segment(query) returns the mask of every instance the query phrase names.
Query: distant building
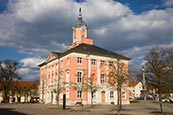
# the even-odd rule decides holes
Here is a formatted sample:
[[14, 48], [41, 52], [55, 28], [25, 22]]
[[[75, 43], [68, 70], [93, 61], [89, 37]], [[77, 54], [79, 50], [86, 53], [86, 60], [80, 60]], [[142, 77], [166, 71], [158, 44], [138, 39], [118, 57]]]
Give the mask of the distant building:
[[[12, 81], [10, 85], [11, 85], [11, 86], [8, 96], [9, 103], [24, 103], [31, 102], [31, 99], [37, 97], [37, 100], [39, 96], [38, 92], [39, 82], [35, 82], [23, 81]], [[3, 102], [4, 94], [3, 90], [1, 87], [0, 94], [0, 103]]]
[[129, 82], [129, 88], [130, 94], [130, 98], [135, 99], [140, 97], [141, 95], [141, 91], [143, 88], [142, 83], [138, 81], [134, 82]]
[[[113, 64], [116, 65], [119, 58], [124, 65], [123, 70], [128, 74], [128, 62], [130, 58], [124, 56], [94, 45], [93, 40], [88, 37], [88, 28], [82, 18], [82, 13], [80, 8], [77, 23], [73, 27], [73, 43], [69, 46], [68, 50], [62, 53], [58, 52], [51, 52], [45, 62], [41, 63], [40, 65], [40, 100], [45, 103], [50, 103], [57, 104], [57, 94], [58, 88], [64, 88], [60, 93], [60, 103], [62, 103], [63, 94], [66, 94], [66, 101], [68, 105], [74, 105], [82, 100], [83, 104], [91, 104], [91, 99], [93, 97], [94, 104], [108, 104], [112, 103], [117, 104], [117, 92], [114, 88], [110, 86], [109, 81], [109, 74], [110, 68], [109, 64]], [[90, 78], [93, 73], [96, 77], [95, 81], [93, 85], [97, 85], [101, 87], [97, 91], [93, 92], [88, 91], [90, 90], [81, 91], [80, 85], [82, 88], [82, 81], [87, 82], [86, 79]], [[127, 88], [122, 88], [122, 104], [129, 104], [129, 92]], [[70, 84], [78, 84], [79, 88], [73, 89]], [[128, 79], [126, 82], [126, 87], [128, 84]]]

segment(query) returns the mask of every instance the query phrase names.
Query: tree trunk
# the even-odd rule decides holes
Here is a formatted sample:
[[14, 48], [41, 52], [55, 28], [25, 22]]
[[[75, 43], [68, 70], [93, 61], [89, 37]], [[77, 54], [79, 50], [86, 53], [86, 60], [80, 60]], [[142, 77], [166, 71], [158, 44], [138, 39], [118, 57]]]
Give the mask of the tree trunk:
[[59, 93], [57, 93], [57, 105], [59, 109]]
[[122, 96], [121, 87], [120, 90], [120, 110], [122, 110]]
[[4, 88], [4, 103], [8, 103], [9, 99], [8, 101], [8, 89], [5, 85]]
[[161, 93], [159, 93], [159, 98], [160, 110], [161, 115], [163, 112], [163, 107], [161, 97]]
[[120, 90], [118, 88], [117, 93], [117, 98], [118, 96], [117, 103], [117, 114], [119, 115], [120, 109]]
[[93, 107], [93, 96], [91, 92], [91, 107]]

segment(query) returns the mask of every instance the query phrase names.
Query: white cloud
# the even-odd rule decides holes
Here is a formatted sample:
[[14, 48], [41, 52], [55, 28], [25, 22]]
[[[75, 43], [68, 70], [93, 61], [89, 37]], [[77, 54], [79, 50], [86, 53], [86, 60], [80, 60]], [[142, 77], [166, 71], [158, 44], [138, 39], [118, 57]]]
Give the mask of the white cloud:
[[[36, 18], [43, 14], [45, 12], [53, 11], [53, 10], [57, 11], [57, 16], [59, 12], [60, 11], [65, 13], [65, 9], [67, 11], [69, 11], [71, 7], [72, 7], [74, 3], [72, 0], [28, 0], [30, 1], [17, 0], [14, 4], [14, 0], [13, 2], [9, 2], [9, 6], [10, 12], [11, 10], [14, 15], [15, 13], [15, 17], [19, 19], [24, 20], [28, 22], [33, 22], [35, 19]], [[68, 6], [72, 6], [70, 7], [66, 7]]]
[[[38, 70], [33, 69], [42, 59], [46, 59], [50, 52], [51, 51], [55, 51], [60, 52], [65, 51], [72, 41], [72, 32], [71, 28], [75, 23], [77, 19], [78, 8], [81, 6], [84, 20], [89, 27], [89, 37], [93, 39], [95, 44], [107, 49], [124, 54], [127, 56], [131, 57], [135, 60], [139, 60], [144, 56], [144, 52], [153, 46], [158, 45], [169, 45], [173, 44], [173, 38], [172, 40], [173, 32], [173, 10], [172, 8], [160, 10], [155, 10], [147, 11], [141, 14], [136, 15], [128, 6], [112, 0], [87, 0], [81, 5], [73, 0], [10, 0], [7, 11], [0, 14], [0, 46], [6, 46], [16, 48], [21, 53], [26, 53], [35, 57], [31, 58], [26, 58], [19, 61], [23, 63], [23, 71], [21, 67], [20, 72], [31, 77], [33, 73], [38, 75]], [[167, 0], [164, 5], [171, 5], [171, 0]], [[39, 59], [36, 57], [41, 57]]]
[[17, 71], [22, 78], [22, 80], [27, 81], [39, 80], [39, 70], [35, 69], [25, 68], [19, 68], [18, 71]]
[[38, 63], [39, 64], [44, 61], [43, 60], [42, 58], [38, 58], [34, 57], [32, 58], [25, 58], [21, 60], [20, 59], [20, 63], [22, 63], [23, 67], [27, 67], [34, 68], [38, 67]]
[[163, 0], [165, 6], [170, 7], [172, 7], [173, 5], [173, 0]]
[[92, 20], [92, 21], [95, 20], [110, 19], [114, 19], [122, 17], [128, 14], [131, 14], [132, 12], [127, 6], [115, 1], [109, 0], [86, 0], [88, 1], [83, 3], [85, 4], [82, 4], [82, 8], [84, 9], [84, 14], [85, 18], [89, 20], [89, 21]]
[[[1, 23], [0, 32], [0, 36], [1, 40], [0, 45], [3, 46], [8, 46], [21, 49], [20, 48], [22, 47], [22, 52], [27, 52], [30, 54], [32, 53], [30, 52], [37, 53], [40, 51], [35, 51], [35, 49], [40, 49], [45, 50], [49, 49], [50, 50], [60, 49], [58, 51], [66, 50], [65, 49], [65, 45], [67, 49], [67, 45], [63, 41], [69, 42], [70, 33], [66, 35], [64, 31], [69, 31], [68, 33], [70, 32], [70, 28], [72, 25], [72, 21], [69, 21], [69, 19], [73, 19], [75, 13], [73, 12], [73, 8], [76, 3], [72, 0], [31, 0], [27, 1], [19, 0], [16, 1], [10, 1], [8, 5], [8, 11], [4, 12], [5, 13], [0, 14], [0, 25]], [[55, 44], [54, 42], [52, 46], [52, 41], [54, 41], [55, 39]], [[64, 21], [64, 26], [62, 22], [62, 21]], [[66, 40], [64, 39], [67, 38]], [[57, 46], [54, 45], [56, 44]], [[29, 52], [27, 51], [30, 50]]]
[[35, 57], [28, 57], [30, 58], [25, 58], [19, 61], [21, 65], [21, 68], [18, 69], [19, 76], [20, 74], [21, 76], [23, 79], [24, 80], [28, 80], [26, 81], [30, 80], [28, 81], [34, 80], [38, 80], [39, 78], [39, 69], [38, 64], [39, 64], [44, 61], [44, 59]]

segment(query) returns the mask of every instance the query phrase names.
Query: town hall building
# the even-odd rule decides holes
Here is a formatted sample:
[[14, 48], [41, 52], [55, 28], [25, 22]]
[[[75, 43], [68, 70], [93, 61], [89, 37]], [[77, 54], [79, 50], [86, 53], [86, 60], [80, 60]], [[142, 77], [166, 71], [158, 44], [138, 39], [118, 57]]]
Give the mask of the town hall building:
[[[128, 63], [130, 58], [124, 56], [113, 52], [109, 50], [96, 46], [91, 38], [88, 38], [88, 28], [82, 17], [81, 9], [80, 7], [79, 11], [77, 23], [72, 27], [73, 37], [72, 35], [73, 42], [68, 48], [68, 50], [64, 52], [56, 52], [52, 51], [44, 62], [39, 65], [40, 69], [40, 88], [39, 86], [40, 94], [40, 101], [49, 104], [56, 104], [58, 99], [60, 104], [62, 104], [64, 93], [66, 96], [66, 101], [67, 105], [73, 105], [82, 101], [82, 104], [91, 104], [91, 100], [95, 104], [117, 104], [117, 94], [116, 87], [113, 87], [110, 83], [110, 71], [111, 69], [110, 64], [116, 65], [116, 64], [119, 59], [122, 64], [123, 62], [124, 67], [123, 71], [128, 74]], [[122, 104], [129, 104], [129, 97], [128, 82], [128, 78], [127, 78], [121, 90]], [[91, 85], [95, 89], [91, 91]], [[95, 79], [90, 79], [93, 78]]]

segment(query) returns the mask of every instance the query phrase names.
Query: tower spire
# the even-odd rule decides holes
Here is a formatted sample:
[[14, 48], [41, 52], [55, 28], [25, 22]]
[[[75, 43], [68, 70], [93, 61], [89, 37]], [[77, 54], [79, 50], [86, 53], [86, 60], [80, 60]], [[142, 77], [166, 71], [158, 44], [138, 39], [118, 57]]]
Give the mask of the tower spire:
[[75, 25], [72, 27], [73, 31], [73, 42], [71, 46], [69, 46], [69, 49], [73, 48], [83, 43], [86, 44], [94, 45], [93, 44], [93, 40], [88, 38], [87, 36], [88, 28], [86, 24], [85, 23], [82, 18], [82, 13], [81, 8], [80, 6], [78, 13], [78, 19]]
[[82, 20], [82, 15], [81, 8], [80, 6], [78, 16], [78, 20]]

